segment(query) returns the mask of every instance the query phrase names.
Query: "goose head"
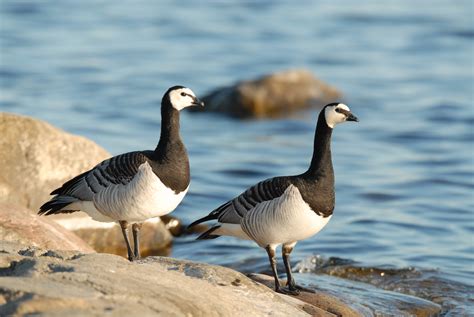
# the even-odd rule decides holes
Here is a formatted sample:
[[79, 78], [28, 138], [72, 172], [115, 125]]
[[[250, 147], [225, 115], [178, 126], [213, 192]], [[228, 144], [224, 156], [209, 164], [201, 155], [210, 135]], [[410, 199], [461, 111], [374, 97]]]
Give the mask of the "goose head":
[[170, 88], [167, 91], [164, 96], [163, 101], [165, 101], [165, 97], [168, 100], [170, 105], [177, 110], [180, 111], [185, 108], [192, 106], [204, 106], [204, 103], [198, 99], [192, 90], [183, 86], [174, 86]]
[[351, 112], [348, 106], [342, 103], [330, 103], [324, 107], [324, 112], [325, 120], [327, 124], [330, 128], [334, 128], [337, 124], [348, 121], [353, 121], [358, 122], [358, 118]]

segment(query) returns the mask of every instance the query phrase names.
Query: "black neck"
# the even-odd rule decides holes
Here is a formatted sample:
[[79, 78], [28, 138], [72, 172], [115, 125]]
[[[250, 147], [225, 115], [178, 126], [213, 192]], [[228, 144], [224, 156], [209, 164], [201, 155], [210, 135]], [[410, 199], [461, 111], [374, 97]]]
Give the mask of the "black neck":
[[310, 166], [307, 172], [308, 175], [315, 177], [319, 177], [331, 174], [333, 169], [332, 165], [331, 152], [331, 137], [333, 129], [328, 126], [325, 119], [325, 113], [324, 108], [319, 115], [315, 133], [314, 142], [313, 154]]
[[180, 143], [181, 139], [179, 131], [180, 127], [179, 118], [179, 111], [170, 105], [163, 103], [161, 109], [162, 120], [161, 121], [161, 130], [160, 139], [155, 151], [159, 153], [165, 153], [164, 148], [171, 144]]

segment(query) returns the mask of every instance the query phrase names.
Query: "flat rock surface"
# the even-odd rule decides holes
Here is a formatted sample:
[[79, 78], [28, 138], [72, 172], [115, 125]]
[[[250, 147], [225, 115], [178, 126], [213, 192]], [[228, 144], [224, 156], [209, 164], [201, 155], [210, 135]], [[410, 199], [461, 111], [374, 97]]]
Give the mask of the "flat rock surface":
[[[337, 89], [329, 85], [317, 78], [310, 72], [306, 70], [287, 70], [263, 76], [253, 80], [244, 80], [227, 87], [221, 87], [214, 90], [202, 98], [205, 104], [204, 111], [212, 111], [225, 113], [235, 117], [244, 118], [255, 117], [259, 118], [268, 117], [278, 117], [290, 114], [295, 111], [312, 107], [321, 107], [329, 103], [339, 101], [342, 95]], [[195, 109], [190, 110], [200, 111]]]
[[76, 235], [64, 228], [47, 217], [41, 217], [36, 215], [31, 211], [25, 208], [6, 203], [0, 203], [0, 243], [8, 242], [16, 242], [41, 248], [63, 250], [77, 250], [86, 253], [91, 253], [95, 251], [86, 243]]
[[282, 296], [251, 280], [241, 273], [222, 267], [162, 257], [150, 257], [138, 263], [131, 263], [121, 257], [105, 254], [81, 254], [76, 252], [50, 251], [22, 247], [17, 245], [4, 243], [0, 252], [0, 315], [15, 315], [38, 314], [42, 316], [122, 316], [126, 315], [145, 316], [309, 316], [300, 301], [288, 301]]
[[8, 202], [23, 206], [35, 211], [46, 201], [50, 198], [49, 193], [69, 179], [91, 168], [101, 161], [109, 157], [109, 153], [92, 141], [85, 138], [67, 133], [41, 120], [14, 114], [0, 112], [0, 202]]

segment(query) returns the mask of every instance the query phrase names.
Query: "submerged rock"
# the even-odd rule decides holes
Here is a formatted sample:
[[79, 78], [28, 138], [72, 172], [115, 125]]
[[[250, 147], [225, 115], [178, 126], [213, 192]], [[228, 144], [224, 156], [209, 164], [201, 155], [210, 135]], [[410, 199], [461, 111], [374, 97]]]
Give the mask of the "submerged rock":
[[8, 202], [27, 207], [32, 210], [38, 210], [39, 206], [50, 198], [49, 193], [69, 179], [92, 167], [111, 155], [94, 142], [83, 137], [72, 135], [54, 127], [46, 122], [32, 118], [8, 113], [0, 113], [0, 173], [0, 202]]
[[442, 307], [441, 315], [458, 316], [466, 316], [473, 310], [474, 304], [474, 288], [470, 285], [455, 281], [446, 279], [439, 271], [433, 270], [425, 270], [421, 271], [413, 268], [405, 268], [401, 269], [377, 267], [367, 267], [354, 265], [343, 265], [327, 266], [319, 271], [346, 279], [371, 284], [379, 288], [407, 294], [426, 299], [438, 304]]
[[[304, 274], [304, 279], [301, 274], [295, 273], [296, 281], [315, 291], [315, 293], [302, 292], [297, 298], [310, 304], [318, 307], [339, 316], [414, 316], [425, 317], [437, 315], [441, 310], [440, 306], [432, 302], [416, 297], [395, 292], [388, 291], [380, 289], [368, 284], [355, 282], [325, 275]], [[269, 276], [260, 274], [251, 274], [250, 277], [255, 280], [264, 284], [273, 289], [274, 285], [273, 278]]]
[[[361, 282], [373, 285], [378, 288], [414, 296], [428, 300], [440, 305], [442, 309], [439, 315], [446, 316], [468, 316], [470, 312], [474, 310], [474, 297], [473, 286], [456, 280], [448, 279], [445, 273], [437, 270], [431, 270], [425, 269], [421, 270], [410, 267], [406, 268], [380, 267], [376, 267], [364, 266], [359, 263], [349, 260], [335, 257], [327, 258], [319, 256], [314, 256], [306, 258], [295, 266], [295, 270], [299, 272], [322, 274], [339, 277], [345, 280], [349, 280]], [[307, 274], [303, 274], [304, 277], [311, 276]]]
[[264, 76], [258, 79], [241, 81], [231, 86], [218, 88], [202, 98], [205, 104], [205, 111], [212, 111], [225, 113], [235, 117], [243, 118], [254, 117], [260, 118], [265, 117], [274, 117], [283, 116], [295, 111], [312, 107], [321, 107], [328, 103], [338, 101], [342, 95], [337, 89], [325, 83], [314, 76], [311, 72], [304, 70], [288, 70]]
[[20, 247], [15, 245], [3, 245], [0, 249], [0, 315], [17, 315], [68, 316], [74, 315], [101, 316], [105, 315], [122, 316], [126, 315], [141, 316], [155, 315], [176, 316], [310, 316], [303, 309], [304, 303], [287, 300], [282, 296], [251, 280], [242, 274], [227, 268], [181, 260], [158, 257], [150, 257], [143, 261], [132, 263], [118, 256], [103, 254], [91, 254], [83, 255], [79, 253], [43, 251], [28, 255], [22, 255]]
[[95, 251], [90, 246], [73, 233], [67, 230], [53, 221], [45, 217], [38, 216], [25, 208], [4, 203], [0, 203], [0, 243], [11, 242], [15, 242], [31, 246], [48, 249], [65, 250], [77, 250], [84, 253], [92, 253]]

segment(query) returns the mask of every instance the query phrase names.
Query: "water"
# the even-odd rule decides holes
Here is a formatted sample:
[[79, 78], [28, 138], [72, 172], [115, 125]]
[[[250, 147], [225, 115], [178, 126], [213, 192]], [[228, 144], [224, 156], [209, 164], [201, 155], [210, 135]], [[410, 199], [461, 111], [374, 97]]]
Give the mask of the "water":
[[[473, 218], [474, 202], [473, 92], [474, 54], [473, 5], [472, 1], [405, 1], [387, 2], [367, 1], [334, 3], [330, 1], [306, 2], [209, 2], [139, 1], [124, 3], [97, 1], [5, 1], [0, 2], [0, 110], [24, 114], [43, 119], [65, 130], [91, 138], [114, 154], [137, 149], [150, 149], [155, 146], [159, 132], [159, 101], [166, 88], [175, 84], [190, 86], [199, 96], [216, 87], [277, 70], [304, 67], [345, 92], [345, 101], [360, 119], [360, 123], [338, 126], [333, 139], [333, 158], [336, 175], [337, 205], [331, 223], [316, 237], [299, 243], [293, 254], [294, 261], [303, 263], [316, 254], [355, 261], [361, 266], [403, 270], [413, 268], [420, 272], [435, 272], [458, 290], [461, 284], [469, 290], [449, 307], [466, 305], [472, 292], [474, 264]], [[239, 121], [215, 114], [182, 114], [182, 132], [191, 160], [192, 182], [189, 194], [174, 214], [188, 224], [263, 178], [302, 172], [309, 163], [317, 109], [287, 119]], [[264, 252], [249, 242], [226, 238], [197, 243], [189, 236], [175, 239], [172, 256], [226, 265], [245, 271], [265, 271], [268, 265]]]

